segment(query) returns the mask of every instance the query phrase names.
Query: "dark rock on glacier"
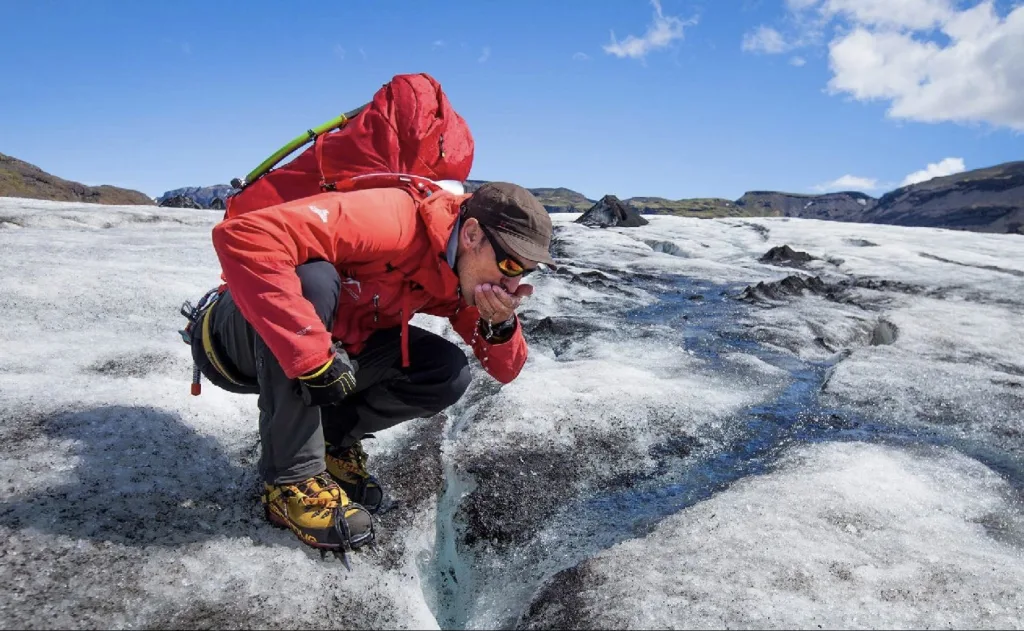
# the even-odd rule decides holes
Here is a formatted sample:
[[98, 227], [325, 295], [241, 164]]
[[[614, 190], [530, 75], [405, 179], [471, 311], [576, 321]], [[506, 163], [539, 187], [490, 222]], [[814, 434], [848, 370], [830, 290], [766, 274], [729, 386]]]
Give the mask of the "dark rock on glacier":
[[882, 292], [893, 292], [917, 295], [929, 293], [926, 287], [905, 282], [865, 277], [858, 277], [850, 280], [841, 282], [842, 285]]
[[833, 295], [833, 290], [817, 276], [810, 277], [799, 275], [790, 275], [778, 281], [768, 282], [761, 281], [754, 286], [749, 286], [744, 290], [739, 299], [752, 302], [768, 302], [785, 300], [786, 298], [808, 294], [829, 297]]
[[594, 320], [570, 316], [546, 316], [537, 321], [522, 314], [520, 320], [523, 324], [524, 333], [531, 344], [550, 347], [556, 358], [560, 356], [584, 339], [595, 333], [607, 330], [609, 325]]
[[615, 195], [606, 195], [574, 222], [593, 227], [636, 227], [646, 225], [650, 223], [641, 216], [637, 210], [623, 203]]
[[849, 244], [858, 247], [877, 247], [877, 244], [868, 240], [857, 238], [847, 238], [843, 240]]
[[524, 326], [525, 331], [531, 339], [536, 338], [561, 338], [567, 336], [586, 334], [606, 329], [605, 327], [591, 320], [569, 316], [548, 316]]
[[748, 302], [761, 303], [779, 302], [791, 298], [806, 295], [816, 295], [832, 301], [865, 306], [863, 299], [855, 290], [864, 289], [880, 292], [896, 292], [908, 294], [941, 297], [942, 291], [896, 281], [864, 277], [847, 278], [828, 284], [818, 276], [791, 275], [779, 280], [769, 282], [761, 281], [755, 285], [747, 286], [737, 298]]
[[806, 262], [817, 260], [817, 257], [812, 256], [805, 252], [801, 251], [795, 251], [787, 245], [772, 248], [757, 260], [762, 263], [767, 263], [779, 265], [794, 265], [798, 266]]

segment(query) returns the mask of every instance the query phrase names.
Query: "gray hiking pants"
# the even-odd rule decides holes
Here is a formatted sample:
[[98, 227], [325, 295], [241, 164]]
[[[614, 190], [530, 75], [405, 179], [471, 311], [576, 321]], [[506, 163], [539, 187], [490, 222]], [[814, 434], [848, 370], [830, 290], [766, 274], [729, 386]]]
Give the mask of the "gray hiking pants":
[[[372, 334], [362, 352], [355, 356], [357, 389], [341, 406], [307, 407], [303, 402], [295, 380], [288, 378], [269, 348], [240, 313], [228, 290], [215, 304], [211, 313], [210, 334], [218, 356], [237, 384], [229, 383], [208, 360], [202, 346], [201, 331], [197, 330], [193, 340], [193, 356], [205, 376], [216, 385], [235, 392], [258, 394], [259, 426], [261, 441], [260, 473], [266, 482], [276, 484], [299, 482], [324, 471], [325, 442], [348, 447], [368, 433], [384, 430], [407, 420], [435, 415], [460, 399], [469, 385], [471, 374], [465, 353], [456, 345], [435, 334], [410, 325], [409, 330], [410, 368], [401, 368], [400, 328], [380, 330]], [[340, 291], [340, 279], [332, 264], [320, 260], [296, 267], [304, 297], [312, 303], [328, 330], [332, 328]]]

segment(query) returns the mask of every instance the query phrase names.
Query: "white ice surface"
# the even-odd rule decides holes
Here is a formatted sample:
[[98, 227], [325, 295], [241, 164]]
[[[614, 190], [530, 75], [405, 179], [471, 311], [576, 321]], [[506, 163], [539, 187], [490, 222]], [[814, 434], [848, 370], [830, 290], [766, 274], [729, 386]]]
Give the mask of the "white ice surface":
[[[420, 588], [416, 552], [432, 546], [433, 513], [425, 513], [416, 528], [390, 535], [407, 538], [409, 553], [397, 569], [384, 570], [362, 555], [352, 555], [353, 573], [299, 545], [292, 535], [266, 526], [258, 506], [253, 447], [257, 443], [256, 399], [227, 393], [205, 382], [202, 396], [190, 397], [191, 355], [176, 331], [186, 322], [177, 312], [182, 301], [195, 300], [220, 280], [208, 234], [221, 212], [148, 207], [110, 207], [2, 198], [0, 221], [20, 227], [0, 230], [0, 358], [0, 434], [6, 444], [0, 466], [0, 532], [6, 541], [0, 556], [5, 589], [0, 598], [0, 627], [320, 627], [437, 628]], [[123, 520], [138, 520], [139, 542], [127, 539]], [[33, 515], [37, 495], [46, 498], [48, 510]], [[168, 512], [181, 521], [169, 527], [159, 520]]]
[[[648, 226], [597, 232], [566, 222], [564, 240], [574, 245], [574, 263], [600, 262], [611, 269], [659, 274], [676, 274], [728, 284], [778, 280], [790, 275], [816, 275], [828, 283], [852, 278], [903, 283], [913, 291], [856, 290], [864, 306], [842, 304], [815, 297], [784, 302], [768, 309], [755, 309], [740, 321], [769, 346], [808, 360], [826, 360], [842, 350], [850, 355], [835, 368], [824, 391], [831, 403], [854, 406], [886, 421], [902, 423], [961, 422], [969, 433], [987, 433], [991, 438], [1014, 432], [1019, 442], [1024, 424], [1024, 258], [1020, 236], [795, 219], [764, 218], [707, 220], [652, 216]], [[819, 258], [800, 269], [762, 264], [756, 260], [770, 248], [782, 244]], [[893, 345], [869, 346], [872, 331], [882, 320], [895, 324], [900, 334]], [[644, 244], [653, 240], [669, 243], [689, 254], [686, 258], [657, 253], [642, 254]], [[826, 346], [813, 343], [818, 336]]]
[[[782, 458], [777, 472], [740, 481], [717, 496], [664, 520], [651, 535], [613, 547], [586, 564], [596, 576], [595, 586], [582, 594], [588, 619], [599, 622], [601, 628], [766, 628], [787, 629], [830, 628], [1021, 628], [1024, 611], [1024, 558], [1019, 547], [1024, 524], [1014, 492], [1002, 479], [977, 462], [951, 451], [932, 449], [910, 452], [859, 443], [833, 443], [796, 449]], [[1018, 537], [1016, 546], [999, 540], [985, 527], [1010, 529]]]
[[[0, 558], [8, 590], [0, 598], [0, 626], [224, 626], [229, 618], [258, 626], [437, 627], [419, 573], [434, 541], [433, 513], [395, 536], [409, 542], [398, 569], [384, 569], [356, 555], [352, 575], [305, 552], [289, 534], [267, 529], [253, 501], [256, 418], [255, 399], [222, 392], [206, 383], [202, 397], [188, 397], [191, 361], [178, 336], [180, 302], [195, 299], [220, 280], [208, 233], [223, 213], [149, 207], [108, 207], [0, 198], [0, 436], [6, 446], [0, 464], [0, 532], [9, 541]], [[443, 450], [449, 463], [486, 453], [513, 454], [551, 444], [573, 453], [598, 476], [652, 467], [647, 448], [677, 434], [697, 435], [711, 451], [728, 441], [745, 407], [771, 400], [787, 382], [787, 372], [750, 353], [731, 350], [718, 371], [682, 346], [671, 326], [634, 329], [621, 314], [657, 300], [656, 293], [628, 281], [635, 273], [671, 289], [671, 274], [734, 287], [811, 272], [830, 282], [852, 277], [884, 279], [923, 288], [921, 294], [858, 290], [871, 309], [809, 297], [749, 310], [738, 323], [781, 353], [815, 361], [845, 357], [830, 373], [824, 398], [889, 424], [956, 426], [958, 434], [1013, 451], [1022, 443], [1024, 256], [1017, 236], [788, 219], [703, 220], [653, 216], [644, 228], [594, 230], [569, 223], [576, 215], [553, 215], [569, 272], [605, 274], [606, 286], [571, 283], [566, 275], [541, 275], [524, 310], [534, 322], [548, 315], [595, 322], [595, 333], [566, 341], [535, 343], [522, 377], [502, 388], [478, 372], [472, 392], [453, 409], [456, 419]], [[637, 575], [608, 574], [607, 593], [650, 590], [633, 598], [676, 603], [682, 570], [712, 586], [685, 618], [669, 617], [666, 610], [591, 593], [594, 614], [626, 626], [776, 626], [775, 619], [801, 626], [1020, 626], [1019, 538], [996, 541], [976, 524], [1018, 510], [995, 475], [963, 455], [848, 445], [812, 447], [777, 473], [746, 481], [663, 522], [657, 534], [629, 542], [602, 554], [634, 554]], [[104, 515], [105, 502], [143, 502], [148, 493], [162, 493], [182, 502], [173, 515], [197, 514], [192, 529], [153, 523], [154, 535], [135, 542], [105, 531], [117, 516]], [[784, 244], [822, 258], [801, 271], [756, 262], [770, 247]], [[894, 345], [869, 346], [871, 332], [882, 318], [900, 329]], [[622, 458], [593, 462], [588, 446], [611, 439], [622, 445]], [[367, 445], [372, 454], [387, 454], [408, 428], [400, 425]], [[519, 594], [511, 574], [480, 599], [504, 607], [492, 592]], [[414, 323], [457, 340], [445, 321], [418, 315]], [[715, 529], [704, 522], [712, 505], [730, 518]], [[46, 495], [45, 510], [28, 519], [37, 494]], [[346, 613], [345, 604], [370, 594], [374, 600]], [[839, 561], [835, 577], [820, 565], [825, 557]], [[94, 490], [83, 500], [73, 494], [83, 483]], [[984, 576], [998, 574], [1002, 591]], [[803, 575], [788, 568], [804, 560]]]

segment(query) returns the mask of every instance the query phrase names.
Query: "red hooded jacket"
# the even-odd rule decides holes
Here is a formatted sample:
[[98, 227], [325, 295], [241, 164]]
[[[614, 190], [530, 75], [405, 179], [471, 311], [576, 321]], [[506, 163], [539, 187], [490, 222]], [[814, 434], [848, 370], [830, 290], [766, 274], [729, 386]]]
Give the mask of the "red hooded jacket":
[[[408, 321], [416, 312], [448, 317], [455, 331], [469, 344], [487, 372], [504, 384], [517, 377], [527, 358], [527, 346], [519, 325], [509, 341], [491, 345], [476, 333], [480, 313], [461, 298], [457, 276], [447, 262], [446, 248], [458, 215], [460, 203], [469, 196], [439, 191], [419, 202], [401, 188], [378, 188], [349, 192], [329, 192], [249, 212], [221, 222], [213, 230], [213, 244], [222, 268], [223, 278], [241, 312], [267, 344], [290, 379], [322, 366], [331, 356], [331, 343], [340, 340], [349, 354], [358, 354], [371, 334], [378, 329], [402, 327], [403, 364], [408, 365]], [[316, 258], [332, 262], [343, 280], [333, 331], [328, 332], [310, 303], [303, 298], [295, 267]]]

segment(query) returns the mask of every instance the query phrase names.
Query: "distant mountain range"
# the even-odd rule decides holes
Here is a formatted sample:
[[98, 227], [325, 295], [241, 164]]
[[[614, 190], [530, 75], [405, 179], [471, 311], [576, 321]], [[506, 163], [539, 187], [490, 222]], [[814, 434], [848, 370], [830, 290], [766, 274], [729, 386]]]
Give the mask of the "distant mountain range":
[[[634, 208], [642, 214], [662, 214], [695, 217], [754, 216], [775, 216], [908, 226], [932, 227], [987, 232], [1024, 234], [1024, 161], [1015, 161], [938, 178], [896, 189], [878, 198], [854, 191], [812, 195], [765, 191], [750, 191], [734, 201], [718, 198], [702, 198], [673, 200], [657, 197], [636, 197], [625, 199], [621, 203]], [[586, 212], [599, 203], [573, 190], [564, 188], [531, 189], [549, 212]], [[467, 183], [467, 189], [474, 190], [484, 181], [472, 180]]]
[[181, 198], [190, 199], [196, 203], [199, 208], [206, 208], [223, 209], [227, 197], [236, 189], [226, 184], [201, 187], [185, 187], [167, 191], [156, 200], [159, 205], [169, 205], [174, 198]]
[[90, 186], [56, 177], [31, 164], [10, 156], [0, 153], [0, 197], [17, 197], [48, 200], [81, 202], [114, 205], [152, 205], [155, 200], [138, 191], [111, 186]]
[[[1024, 234], [1024, 161], [1015, 161], [938, 178], [899, 188], [877, 198], [858, 192], [841, 192], [813, 195], [751, 190], [738, 199], [702, 198], [673, 200], [657, 197], [634, 197], [623, 200], [612, 199], [645, 215], [662, 214], [702, 218], [741, 216], [776, 216], [909, 226], [923, 226], [989, 232]], [[89, 186], [61, 179], [21, 160], [0, 154], [0, 196], [111, 204], [136, 204], [221, 209], [232, 187], [226, 184], [201, 187], [184, 187], [168, 191], [155, 200], [138, 191], [108, 186]], [[568, 188], [531, 188], [533, 193], [549, 212], [587, 212], [599, 202]], [[465, 183], [467, 191], [475, 190], [486, 181], [470, 180]]]

